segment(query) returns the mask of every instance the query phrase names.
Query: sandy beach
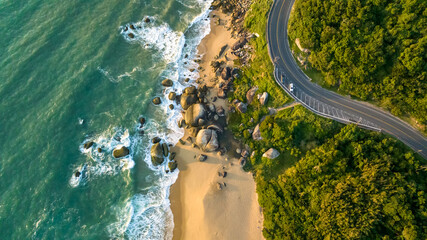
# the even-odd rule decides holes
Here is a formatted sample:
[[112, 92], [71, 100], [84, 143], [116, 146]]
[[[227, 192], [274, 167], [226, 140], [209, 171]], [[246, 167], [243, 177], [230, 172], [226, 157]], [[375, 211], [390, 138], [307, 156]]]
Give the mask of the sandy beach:
[[[185, 144], [179, 143], [170, 150], [177, 153], [175, 158], [178, 163], [179, 177], [171, 188], [170, 198], [175, 227], [173, 233], [174, 239], [262, 239], [262, 214], [257, 200], [256, 187], [252, 174], [242, 170], [237, 158], [231, 154], [220, 155], [216, 152], [206, 153], [197, 148], [192, 147], [192, 143], [186, 140]], [[237, 40], [231, 37], [231, 33], [228, 29], [230, 18], [226, 15], [214, 10], [211, 14], [211, 32], [202, 41], [199, 47], [199, 53], [202, 57], [199, 84], [205, 84], [209, 87], [213, 87], [218, 84], [210, 63], [215, 60], [222, 60], [232, 67], [235, 57], [231, 55], [229, 49]], [[216, 107], [221, 106], [227, 111], [228, 107], [228, 100], [219, 98], [212, 101], [217, 94], [217, 88], [210, 88], [208, 97]], [[198, 161], [198, 156], [205, 153], [207, 160], [203, 162]], [[227, 50], [217, 58], [222, 49]], [[220, 138], [220, 142], [224, 145], [224, 140]], [[183, 139], [187, 139], [187, 132]], [[226, 136], [230, 141], [231, 136]], [[228, 147], [230, 151], [234, 148]]]

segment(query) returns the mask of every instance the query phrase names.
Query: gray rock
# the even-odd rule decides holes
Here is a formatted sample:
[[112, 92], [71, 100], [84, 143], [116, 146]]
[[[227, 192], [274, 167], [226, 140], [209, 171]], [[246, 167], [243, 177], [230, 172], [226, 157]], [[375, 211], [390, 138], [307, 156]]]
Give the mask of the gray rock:
[[260, 124], [257, 124], [252, 134], [252, 136], [253, 140], [254, 140], [258, 141], [264, 139], [261, 136], [260, 128]]
[[203, 151], [210, 152], [217, 150], [219, 146], [217, 132], [211, 129], [202, 129], [197, 133], [196, 142], [196, 143]]
[[129, 154], [129, 149], [127, 147], [123, 146], [122, 147], [118, 149], [114, 149], [113, 152], [113, 156], [116, 158], [120, 158], [125, 156]]
[[278, 157], [280, 154], [276, 149], [272, 148], [271, 148], [265, 152], [262, 156], [263, 157], [270, 159], [274, 159]]
[[267, 103], [268, 99], [269, 96], [267, 92], [263, 92], [261, 96], [259, 98], [260, 103], [263, 105], [265, 105]]
[[242, 113], [245, 113], [247, 110], [247, 105], [244, 103], [240, 102], [236, 104], [236, 109]]
[[256, 92], [258, 90], [258, 86], [256, 86], [252, 87], [246, 94], [247, 102], [249, 104], [251, 104], [251, 102], [252, 102]]
[[171, 152], [169, 156], [169, 160], [174, 160], [175, 156], [176, 156], [176, 152]]
[[207, 156], [203, 154], [200, 154], [197, 159], [199, 160], [197, 161], [203, 162], [207, 160]]

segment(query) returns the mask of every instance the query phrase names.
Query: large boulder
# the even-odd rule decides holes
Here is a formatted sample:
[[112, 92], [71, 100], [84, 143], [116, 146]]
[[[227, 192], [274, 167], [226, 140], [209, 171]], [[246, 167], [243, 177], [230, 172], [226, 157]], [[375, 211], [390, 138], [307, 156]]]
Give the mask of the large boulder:
[[219, 146], [218, 139], [218, 137], [216, 131], [211, 129], [203, 129], [199, 131], [196, 138], [196, 143], [203, 151], [210, 152], [217, 150]]
[[246, 94], [247, 102], [249, 104], [252, 102], [256, 92], [258, 90], [258, 86], [256, 86], [252, 87]]
[[256, 141], [262, 140], [260, 129], [260, 124], [257, 124], [252, 134], [253, 141], [254, 140], [258, 140]]
[[169, 152], [169, 149], [167, 144], [165, 143], [163, 143], [162, 146], [162, 150], [163, 154], [165, 157], [168, 156]]
[[269, 96], [267, 92], [263, 92], [261, 96], [259, 98], [260, 103], [263, 105], [265, 105], [267, 103], [268, 99]]
[[165, 79], [162, 81], [162, 85], [166, 87], [170, 87], [173, 86], [173, 81], [169, 79]]
[[203, 104], [198, 103], [200, 104], [194, 104], [189, 107], [185, 113], [184, 118], [187, 125], [193, 126], [195, 127], [199, 125], [199, 123], [198, 125], [200, 119], [204, 119], [207, 113], [206, 109]]
[[122, 148], [114, 149], [113, 152], [113, 156], [116, 158], [120, 158], [125, 156], [129, 154], [129, 149], [124, 146], [120, 147]]
[[280, 154], [276, 149], [272, 148], [271, 148], [265, 152], [262, 156], [263, 157], [270, 159], [274, 159], [278, 157]]
[[184, 93], [191, 94], [196, 94], [197, 90], [195, 86], [192, 86], [188, 87], [184, 89]]
[[236, 109], [240, 111], [241, 113], [245, 113], [247, 110], [247, 105], [245, 103], [239, 102], [236, 104]]
[[151, 149], [151, 156], [152, 164], [155, 166], [162, 164], [164, 160], [162, 145], [159, 143], [157, 143], [153, 145]]
[[181, 105], [184, 110], [187, 110], [192, 104], [196, 103], [198, 99], [196, 94], [194, 93], [190, 93], [184, 92], [184, 94], [182, 94], [180, 101]]

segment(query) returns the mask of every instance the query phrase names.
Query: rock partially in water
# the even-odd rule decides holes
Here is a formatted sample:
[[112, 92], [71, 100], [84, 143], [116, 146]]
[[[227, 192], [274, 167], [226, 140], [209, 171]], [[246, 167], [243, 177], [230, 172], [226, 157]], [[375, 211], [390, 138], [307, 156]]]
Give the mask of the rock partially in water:
[[172, 101], [176, 99], [176, 93], [174, 92], [170, 92], [168, 96], [168, 99]]
[[169, 170], [170, 168], [170, 172], [173, 172], [176, 168], [177, 170], [178, 163], [175, 161], [170, 161], [168, 164]]
[[84, 144], [84, 148], [87, 149], [91, 148], [94, 144], [94, 142], [93, 141], [89, 141]]
[[116, 158], [120, 158], [128, 155], [129, 153], [129, 149], [127, 147], [123, 146], [122, 147], [118, 149], [114, 149], [113, 152], [113, 156]]
[[145, 124], [146, 120], [144, 117], [140, 117], [139, 120], [140, 125], [141, 123], [141, 127]]
[[128, 37], [133, 39], [135, 36], [133, 33], [128, 33]]
[[156, 97], [152, 100], [153, 104], [158, 105], [162, 102], [161, 101], [160, 97]]
[[165, 87], [169, 87], [173, 86], [173, 81], [169, 79], [165, 79], [162, 81], [162, 85]]
[[169, 149], [167, 144], [165, 143], [163, 143], [162, 146], [162, 150], [164, 157], [168, 156], [169, 152]]
[[162, 145], [159, 143], [157, 143], [153, 145], [151, 149], [151, 156], [152, 164], [155, 166], [157, 166], [163, 163], [164, 161]]
[[162, 140], [158, 137], [154, 137], [152, 140], [152, 142], [153, 144], [158, 143]]

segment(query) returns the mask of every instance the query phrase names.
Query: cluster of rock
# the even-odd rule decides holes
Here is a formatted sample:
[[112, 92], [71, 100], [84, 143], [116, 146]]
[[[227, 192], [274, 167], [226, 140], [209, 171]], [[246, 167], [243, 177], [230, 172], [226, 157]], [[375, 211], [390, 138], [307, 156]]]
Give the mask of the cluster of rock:
[[211, 67], [212, 67], [215, 74], [219, 79], [218, 86], [217, 84], [218, 90], [218, 95], [217, 93], [218, 98], [222, 98], [223, 99], [227, 97], [227, 93], [228, 91], [232, 91], [232, 87], [234, 79], [238, 78], [240, 74], [240, 70], [237, 68], [231, 68], [230, 66], [226, 66], [226, 63], [223, 61], [212, 61], [211, 63]]
[[243, 27], [244, 19], [246, 13], [249, 9], [251, 4], [251, 0], [216, 0], [211, 5], [212, 9], [220, 10], [225, 13], [229, 13], [231, 16], [230, 28], [233, 36], [235, 36], [240, 39], [232, 46], [233, 54], [240, 58], [241, 65], [246, 65], [250, 57], [249, 51], [250, 47], [246, 45], [249, 39], [255, 36], [254, 34], [247, 33]]
[[165, 172], [172, 172], [177, 168], [178, 164], [177, 161], [173, 158], [175, 158], [176, 154], [175, 152], [170, 152], [169, 149], [169, 145], [164, 141], [157, 137], [156, 137], [152, 139], [152, 141], [153, 145], [152, 145], [150, 154], [152, 163], [154, 166], [158, 166], [164, 163], [165, 159], [167, 159], [168, 163], [168, 168], [170, 169]]
[[[142, 26], [138, 24], [130, 24], [129, 26], [125, 26], [123, 30], [127, 35], [130, 39], [136, 38], [133, 30], [140, 29], [142, 29]], [[149, 23], [151, 22], [151, 19], [147, 17], [144, 19], [144, 23], [148, 24]]]
[[[189, 135], [188, 141], [193, 144], [194, 147], [197, 147], [206, 152], [210, 152], [217, 151], [220, 147], [219, 140], [218, 142], [219, 135], [223, 133], [225, 118], [224, 109], [221, 107], [217, 107], [212, 103], [209, 102], [206, 96], [208, 89], [205, 84], [198, 88], [192, 86], [186, 88], [181, 96], [179, 96], [181, 105], [184, 110], [183, 118], [178, 121], [178, 126], [186, 128]], [[202, 161], [207, 160], [202, 155], [199, 160]]]

